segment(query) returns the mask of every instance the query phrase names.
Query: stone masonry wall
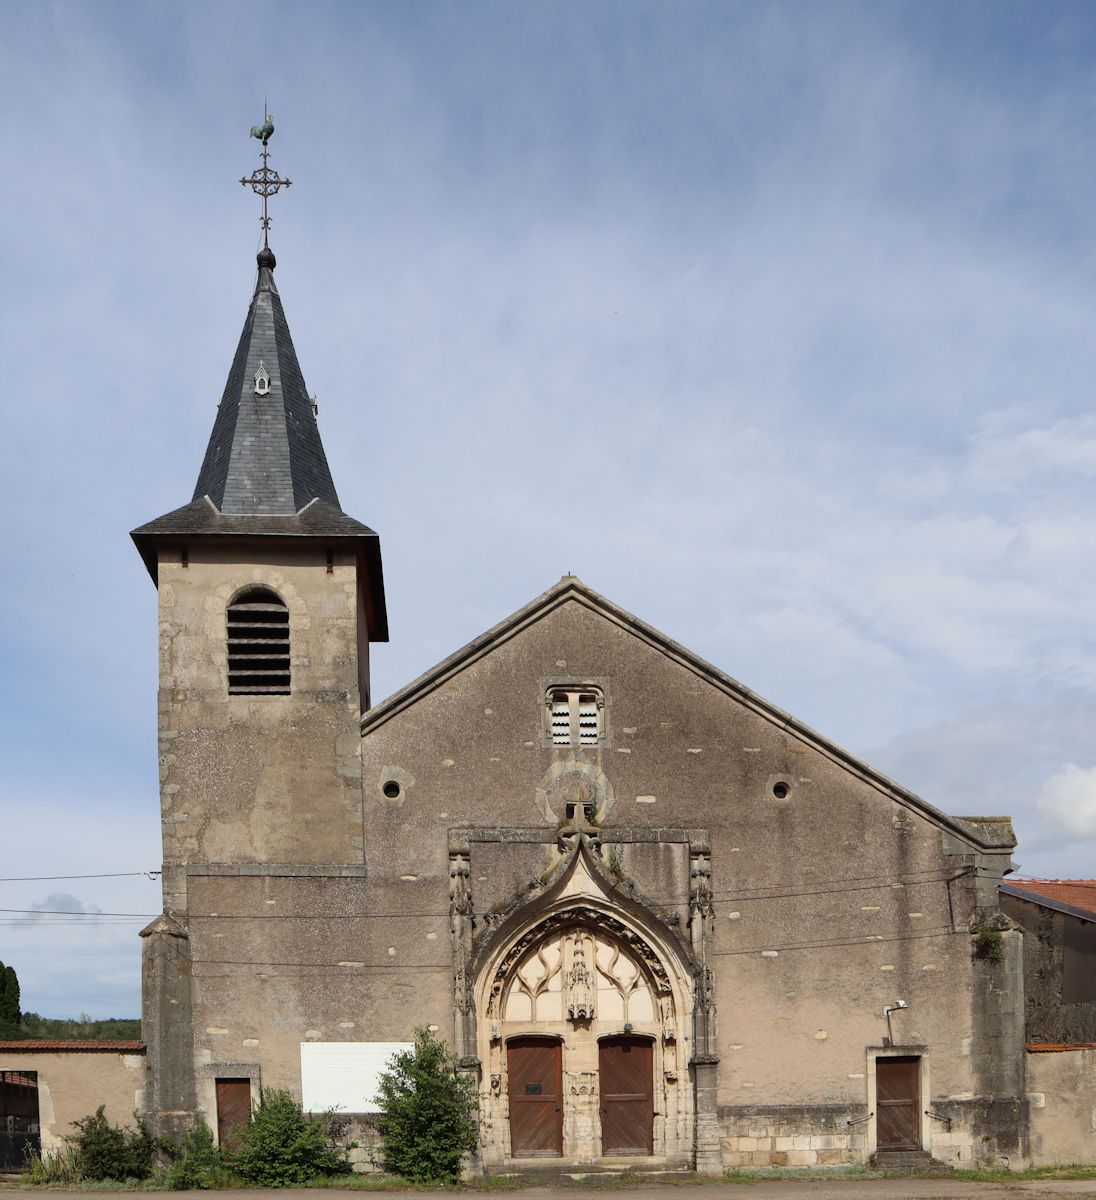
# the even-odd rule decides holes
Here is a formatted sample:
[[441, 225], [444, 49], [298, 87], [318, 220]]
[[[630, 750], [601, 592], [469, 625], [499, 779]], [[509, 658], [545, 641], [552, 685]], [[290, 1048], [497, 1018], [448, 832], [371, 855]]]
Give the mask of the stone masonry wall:
[[1031, 1159], [1034, 1166], [1096, 1162], [1096, 1044], [1085, 1047], [1061, 1046], [1046, 1052], [1032, 1052], [1027, 1055], [1027, 1084], [1030, 1107]]
[[[863, 1108], [840, 1105], [808, 1105], [804, 1106], [724, 1106], [720, 1108], [722, 1163], [727, 1170], [764, 1167], [823, 1167], [867, 1163], [871, 1153], [869, 1130]], [[955, 1113], [950, 1127], [942, 1121], [929, 1131], [927, 1148], [934, 1159], [956, 1167], [969, 1166], [984, 1157], [974, 1130], [974, 1113], [961, 1113], [962, 1105], [949, 1105], [949, 1110]]]

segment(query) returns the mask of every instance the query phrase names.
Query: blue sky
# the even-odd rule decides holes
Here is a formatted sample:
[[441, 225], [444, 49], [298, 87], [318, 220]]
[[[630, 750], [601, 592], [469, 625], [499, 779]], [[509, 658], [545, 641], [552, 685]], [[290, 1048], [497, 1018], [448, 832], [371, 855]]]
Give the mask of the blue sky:
[[[258, 161], [247, 135], [267, 96], [277, 124], [272, 162], [295, 183], [273, 203], [278, 280], [344, 508], [381, 532], [393, 642], [374, 655], [375, 695], [386, 695], [570, 571], [949, 812], [1014, 815], [1024, 874], [1091, 876], [1096, 855], [1096, 559], [1096, 415], [1096, 11], [1088, 4], [672, 3], [12, 3], [0, 0], [0, 272], [5, 568], [0, 579], [0, 780], [5, 876], [89, 874], [158, 868], [154, 591], [126, 532], [189, 498], [251, 292], [257, 203], [236, 181]], [[0, 913], [0, 958], [18, 967], [27, 1008], [53, 1015], [130, 1015], [138, 1010], [138, 919], [86, 922]], [[154, 913], [159, 887], [146, 879], [2, 882], [0, 908]]]

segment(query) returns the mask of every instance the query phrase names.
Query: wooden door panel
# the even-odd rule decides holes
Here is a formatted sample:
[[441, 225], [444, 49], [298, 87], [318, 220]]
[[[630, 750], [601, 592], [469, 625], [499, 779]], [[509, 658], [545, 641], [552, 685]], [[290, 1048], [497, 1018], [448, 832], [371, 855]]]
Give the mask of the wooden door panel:
[[920, 1127], [920, 1058], [911, 1056], [881, 1057], [876, 1060], [876, 1091], [877, 1147], [882, 1150], [916, 1150], [921, 1148]]
[[599, 1081], [601, 1101], [602, 1151], [604, 1155], [629, 1154], [653, 1154], [653, 1044], [648, 1040], [630, 1037], [617, 1037], [603, 1040], [599, 1046]]
[[251, 1102], [251, 1079], [217, 1079], [215, 1086], [219, 1146], [230, 1147], [234, 1146], [242, 1129], [248, 1125]]
[[507, 1044], [508, 1083], [511, 1135], [511, 1154], [515, 1157], [559, 1157], [562, 1153], [562, 1048], [559, 1042], [535, 1038], [517, 1038]]

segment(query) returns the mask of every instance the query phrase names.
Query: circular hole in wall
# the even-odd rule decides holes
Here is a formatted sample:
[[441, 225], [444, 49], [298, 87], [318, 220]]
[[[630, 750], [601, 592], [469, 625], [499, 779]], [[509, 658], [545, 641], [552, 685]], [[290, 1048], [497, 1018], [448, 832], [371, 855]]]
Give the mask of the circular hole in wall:
[[772, 790], [774, 796], [778, 799], [783, 799], [788, 796], [790, 789], [788, 784], [783, 781], [778, 781], [773, 785]]
[[385, 796], [390, 799], [395, 799], [399, 797], [401, 790], [399, 783], [394, 780], [388, 780], [383, 785], [382, 789]]

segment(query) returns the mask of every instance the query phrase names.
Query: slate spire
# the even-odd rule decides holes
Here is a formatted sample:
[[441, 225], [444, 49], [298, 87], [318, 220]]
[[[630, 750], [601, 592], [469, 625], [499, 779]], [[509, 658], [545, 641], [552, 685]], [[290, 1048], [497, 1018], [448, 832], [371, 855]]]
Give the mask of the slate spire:
[[306, 539], [330, 552], [339, 547], [355, 547], [366, 588], [366, 611], [370, 641], [388, 640], [384, 587], [378, 534], [342, 511], [273, 275], [276, 259], [266, 246], [258, 255], [258, 279], [190, 503], [133, 530], [132, 536], [153, 579], [157, 580], [160, 553], [187, 554], [187, 546], [212, 539], [232, 539], [234, 544]]
[[192, 498], [207, 498], [224, 514], [294, 514], [318, 497], [338, 510], [339, 502], [274, 277], [275, 255], [268, 248], [259, 253], [257, 283]]
[[277, 262], [268, 244], [269, 199], [292, 182], [269, 166], [269, 141], [274, 131], [273, 119], [264, 105], [264, 123], [251, 129], [251, 136], [262, 142], [262, 166], [238, 182], [262, 198], [263, 249], [258, 253], [256, 285], [191, 501], [130, 532], [153, 580], [159, 584], [160, 563], [168, 560], [188, 567], [192, 547], [206, 549], [216, 540], [222, 553], [231, 546], [243, 561], [261, 562], [272, 547], [311, 558], [318, 552], [326, 559], [326, 573], [332, 573], [336, 551], [354, 550], [370, 642], [388, 640], [384, 587], [378, 534], [342, 511], [273, 274]]

